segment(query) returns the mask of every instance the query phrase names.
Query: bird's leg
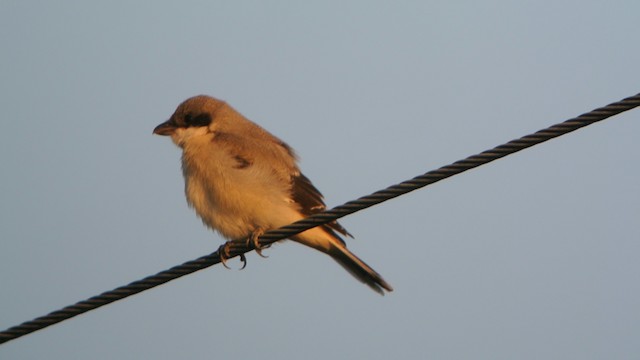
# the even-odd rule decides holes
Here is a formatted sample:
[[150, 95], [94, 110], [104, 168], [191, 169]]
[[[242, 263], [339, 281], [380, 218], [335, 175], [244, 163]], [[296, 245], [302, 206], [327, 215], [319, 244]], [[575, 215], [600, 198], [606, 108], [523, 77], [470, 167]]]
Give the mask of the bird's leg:
[[252, 244], [255, 250], [258, 255], [264, 258], [267, 258], [268, 256], [262, 254], [262, 249], [270, 247], [268, 246], [261, 246], [259, 242], [259, 238], [263, 235], [265, 231], [263, 228], [259, 227], [252, 231], [247, 240], [247, 245]]
[[[230, 269], [232, 269], [226, 264], [226, 260], [230, 258], [230, 248], [233, 242], [234, 241], [227, 241], [227, 242], [219, 247], [218, 251], [221, 263], [222, 263], [225, 268]], [[247, 263], [247, 262], [246, 258], [244, 254], [239, 254], [241, 262], [242, 260], [243, 265], [241, 269], [240, 270], [244, 269], [246, 267]]]

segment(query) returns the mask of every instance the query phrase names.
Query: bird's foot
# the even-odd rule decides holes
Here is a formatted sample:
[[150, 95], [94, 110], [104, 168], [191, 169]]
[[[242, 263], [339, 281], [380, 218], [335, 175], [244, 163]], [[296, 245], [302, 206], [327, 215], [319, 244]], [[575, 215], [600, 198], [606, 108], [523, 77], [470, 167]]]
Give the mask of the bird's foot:
[[247, 240], [247, 245], [252, 244], [255, 250], [258, 255], [264, 258], [267, 258], [268, 256], [262, 254], [262, 249], [270, 247], [268, 246], [261, 246], [259, 242], [259, 238], [266, 232], [263, 228], [257, 228], [250, 234]]
[[[232, 244], [232, 241], [227, 241], [227, 242], [219, 247], [218, 251], [221, 263], [222, 263], [225, 268], [230, 269], [231, 269], [226, 263], [226, 262], [230, 257], [230, 248]], [[247, 263], [247, 262], [246, 258], [244, 254], [240, 254], [239, 256], [241, 261], [242, 261], [243, 265], [240, 270], [244, 269], [246, 267]]]

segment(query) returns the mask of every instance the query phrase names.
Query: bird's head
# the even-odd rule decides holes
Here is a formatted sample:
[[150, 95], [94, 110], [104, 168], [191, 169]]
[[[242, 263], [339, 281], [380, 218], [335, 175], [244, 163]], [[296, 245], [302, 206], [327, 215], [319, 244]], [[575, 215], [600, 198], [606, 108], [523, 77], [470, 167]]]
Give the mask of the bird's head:
[[182, 146], [187, 139], [195, 135], [201, 135], [209, 132], [209, 128], [215, 118], [217, 110], [226, 104], [222, 101], [206, 95], [199, 95], [188, 99], [179, 105], [173, 114], [170, 119], [158, 125], [153, 131], [154, 134], [165, 136], [171, 136], [172, 140], [179, 146]]

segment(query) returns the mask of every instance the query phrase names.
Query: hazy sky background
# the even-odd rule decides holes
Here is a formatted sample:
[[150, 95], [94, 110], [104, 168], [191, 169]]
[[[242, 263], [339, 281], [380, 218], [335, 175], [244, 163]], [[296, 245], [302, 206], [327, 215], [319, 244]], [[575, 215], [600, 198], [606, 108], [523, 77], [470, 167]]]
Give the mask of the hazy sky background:
[[[223, 240], [203, 226], [184, 200], [178, 149], [166, 138], [150, 134], [187, 97], [203, 93], [219, 97], [293, 146], [301, 156], [301, 167], [334, 206], [628, 96], [640, 92], [640, 1], [338, 1], [304, 2], [300, 1], [46, 2], [4, 0], [0, 4], [0, 122], [0, 328], [4, 329], [215, 250]], [[396, 290], [383, 298], [358, 282], [328, 257], [289, 241], [265, 251], [268, 260], [251, 253], [244, 271], [216, 266], [0, 346], [0, 359], [548, 359], [637, 359], [640, 349], [640, 171], [638, 167], [640, 110], [635, 110], [341, 220], [355, 237], [347, 245], [387, 279]]]

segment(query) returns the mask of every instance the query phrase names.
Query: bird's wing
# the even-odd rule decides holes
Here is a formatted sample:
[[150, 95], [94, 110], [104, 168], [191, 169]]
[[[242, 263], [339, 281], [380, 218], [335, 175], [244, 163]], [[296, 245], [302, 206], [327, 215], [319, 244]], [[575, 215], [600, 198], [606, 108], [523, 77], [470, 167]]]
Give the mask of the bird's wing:
[[[302, 174], [296, 164], [297, 157], [294, 151], [289, 145], [272, 135], [266, 136], [240, 138], [232, 134], [219, 132], [216, 137], [216, 141], [227, 143], [227, 149], [234, 160], [236, 169], [244, 169], [254, 165], [268, 166], [275, 175], [288, 182], [291, 199], [297, 206], [300, 213], [306, 217], [324, 211], [326, 207], [322, 195], [306, 176]], [[353, 237], [349, 232], [335, 221], [322, 226], [328, 232], [338, 240], [343, 241], [334, 231], [346, 236]], [[247, 146], [252, 146], [253, 151], [248, 152]]]
[[[294, 161], [292, 170], [290, 183], [292, 200], [299, 206], [299, 211], [305, 216], [309, 216], [324, 211], [326, 208], [323, 198], [323, 196], [320, 192], [305, 175], [301, 173], [295, 162], [297, 159], [295, 152], [289, 145], [282, 141], [278, 141], [278, 145], [286, 151], [292, 161]], [[353, 237], [349, 232], [336, 221], [321, 226], [337, 239], [344, 243], [340, 237], [333, 232], [334, 230], [345, 236]]]

